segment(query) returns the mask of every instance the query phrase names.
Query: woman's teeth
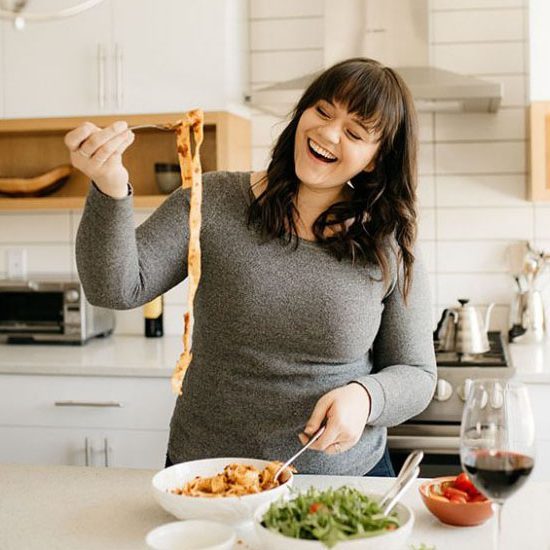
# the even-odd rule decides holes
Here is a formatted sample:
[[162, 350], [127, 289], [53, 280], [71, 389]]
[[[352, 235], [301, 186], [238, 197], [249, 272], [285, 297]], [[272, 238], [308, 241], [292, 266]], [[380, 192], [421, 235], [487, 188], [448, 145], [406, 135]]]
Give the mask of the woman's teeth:
[[334, 162], [338, 159], [334, 155], [310, 139], [308, 139], [308, 145], [310, 150], [315, 157], [325, 162]]

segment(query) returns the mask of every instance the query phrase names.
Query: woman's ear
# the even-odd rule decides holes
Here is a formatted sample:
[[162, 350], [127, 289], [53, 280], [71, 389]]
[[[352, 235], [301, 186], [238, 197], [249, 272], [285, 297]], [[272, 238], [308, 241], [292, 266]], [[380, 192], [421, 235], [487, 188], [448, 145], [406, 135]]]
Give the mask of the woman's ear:
[[373, 157], [369, 163], [364, 169], [363, 171], [367, 173], [373, 172], [376, 166], [376, 157]]

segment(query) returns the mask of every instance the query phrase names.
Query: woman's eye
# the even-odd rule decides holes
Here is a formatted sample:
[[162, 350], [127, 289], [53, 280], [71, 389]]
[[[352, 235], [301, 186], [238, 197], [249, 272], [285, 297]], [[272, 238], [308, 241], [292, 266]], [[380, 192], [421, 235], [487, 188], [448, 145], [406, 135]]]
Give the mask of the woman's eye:
[[321, 107], [317, 106], [316, 109], [319, 114], [324, 118], [328, 118], [329, 116]]
[[360, 136], [353, 132], [348, 130], [348, 133], [351, 138], [355, 140], [359, 140], [360, 138]]

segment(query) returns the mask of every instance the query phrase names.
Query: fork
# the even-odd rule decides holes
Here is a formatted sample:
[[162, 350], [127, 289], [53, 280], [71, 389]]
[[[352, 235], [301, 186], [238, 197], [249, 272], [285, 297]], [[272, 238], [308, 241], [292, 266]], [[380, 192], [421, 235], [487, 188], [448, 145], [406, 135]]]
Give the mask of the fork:
[[299, 456], [318, 439], [322, 435], [326, 427], [324, 423], [319, 429], [300, 450], [295, 454], [281, 466], [279, 468], [276, 473], [274, 477], [274, 483], [278, 480], [279, 475]]
[[134, 131], [144, 129], [157, 129], [161, 130], [170, 131], [174, 130], [177, 126], [177, 124], [167, 123], [165, 124], [144, 124], [132, 126], [128, 127], [128, 130]]

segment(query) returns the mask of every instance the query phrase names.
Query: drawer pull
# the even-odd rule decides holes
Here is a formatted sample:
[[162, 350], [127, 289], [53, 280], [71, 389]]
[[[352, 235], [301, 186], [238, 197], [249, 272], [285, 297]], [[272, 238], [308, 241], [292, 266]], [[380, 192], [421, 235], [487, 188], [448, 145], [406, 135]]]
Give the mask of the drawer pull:
[[76, 401], [57, 401], [53, 403], [57, 407], [85, 407], [108, 408], [119, 408], [124, 405], [120, 402], [112, 401], [98, 402]]

